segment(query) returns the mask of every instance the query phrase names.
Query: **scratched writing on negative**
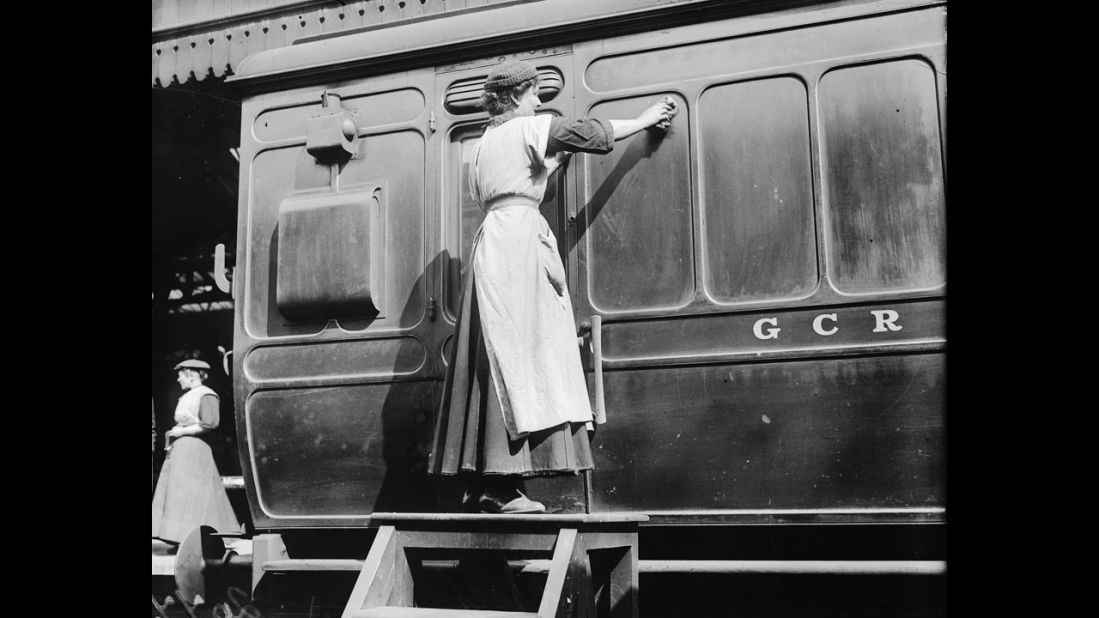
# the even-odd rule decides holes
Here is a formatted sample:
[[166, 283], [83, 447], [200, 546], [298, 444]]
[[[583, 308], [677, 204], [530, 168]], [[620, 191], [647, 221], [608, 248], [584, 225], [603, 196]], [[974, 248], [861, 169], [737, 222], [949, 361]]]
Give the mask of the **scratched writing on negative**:
[[214, 607], [212, 613], [215, 618], [262, 618], [262, 613], [248, 602], [250, 600], [247, 594], [239, 588], [230, 586], [227, 590], [228, 601], [219, 604]]

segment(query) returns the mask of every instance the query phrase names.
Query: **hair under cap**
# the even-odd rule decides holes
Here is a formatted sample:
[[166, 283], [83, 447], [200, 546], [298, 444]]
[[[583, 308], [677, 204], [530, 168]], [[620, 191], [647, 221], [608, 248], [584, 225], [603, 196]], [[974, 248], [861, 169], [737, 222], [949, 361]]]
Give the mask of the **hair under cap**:
[[519, 60], [504, 63], [498, 66], [490, 72], [484, 86], [485, 90], [497, 91], [509, 88], [538, 77], [538, 73], [534, 66], [527, 62]]
[[188, 359], [177, 364], [173, 369], [178, 371], [178, 370], [187, 368], [192, 369], [199, 369], [208, 370], [211, 368], [209, 364], [203, 361], [196, 359]]

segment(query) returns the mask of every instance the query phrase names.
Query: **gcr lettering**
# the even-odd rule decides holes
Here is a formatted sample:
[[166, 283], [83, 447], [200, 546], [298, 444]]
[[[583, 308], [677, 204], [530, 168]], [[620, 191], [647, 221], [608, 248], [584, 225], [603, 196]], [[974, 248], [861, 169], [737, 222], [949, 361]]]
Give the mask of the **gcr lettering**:
[[[898, 323], [900, 316], [897, 311], [885, 309], [887, 310], [871, 310], [870, 314], [874, 317], [875, 321], [872, 332], [877, 333], [902, 331], [903, 326]], [[756, 321], [753, 326], [753, 333], [759, 340], [778, 339], [782, 330], [777, 317], [766, 317]], [[812, 330], [820, 336], [830, 336], [836, 334], [840, 330], [837, 313], [826, 313], [815, 316], [812, 321]]]

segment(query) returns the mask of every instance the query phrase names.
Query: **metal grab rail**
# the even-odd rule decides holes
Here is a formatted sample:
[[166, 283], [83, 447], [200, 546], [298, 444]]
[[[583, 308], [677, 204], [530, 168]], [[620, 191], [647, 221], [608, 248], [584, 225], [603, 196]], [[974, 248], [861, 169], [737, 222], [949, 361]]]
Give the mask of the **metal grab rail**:
[[825, 574], [906, 575], [933, 575], [946, 574], [946, 561], [886, 560], [668, 560], [640, 560], [640, 571], [644, 573], [738, 573]]
[[[639, 561], [639, 573], [777, 574], [926, 575], [941, 575], [946, 573], [946, 562], [933, 560], [643, 560]], [[360, 571], [365, 561], [350, 559], [333, 560], [319, 559], [286, 559], [264, 563], [261, 568], [265, 571]], [[549, 572], [550, 560], [527, 560], [509, 561], [509, 566], [525, 573], [545, 573]], [[423, 568], [436, 569], [456, 568], [457, 560], [423, 560]]]
[[602, 350], [601, 338], [602, 317], [598, 315], [592, 315], [591, 322], [592, 362], [594, 373], [594, 416], [596, 425], [606, 423], [606, 414], [604, 394]]

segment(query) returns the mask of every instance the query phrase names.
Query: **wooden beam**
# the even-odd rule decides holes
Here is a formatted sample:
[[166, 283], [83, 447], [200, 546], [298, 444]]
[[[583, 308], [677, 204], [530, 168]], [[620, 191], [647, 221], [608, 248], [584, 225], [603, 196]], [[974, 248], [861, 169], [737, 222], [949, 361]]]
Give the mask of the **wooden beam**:
[[565, 582], [576, 543], [577, 533], [576, 528], [561, 528], [558, 534], [557, 541], [550, 563], [550, 570], [538, 610], [538, 617], [543, 618], [552, 618], [559, 615], [559, 610], [563, 609], [566, 599], [561, 597], [565, 589]]
[[383, 526], [379, 529], [361, 572], [355, 583], [342, 618], [352, 618], [352, 611], [385, 605], [392, 587], [392, 571], [389, 567], [393, 562], [393, 555], [396, 550], [397, 541], [394, 526]]

